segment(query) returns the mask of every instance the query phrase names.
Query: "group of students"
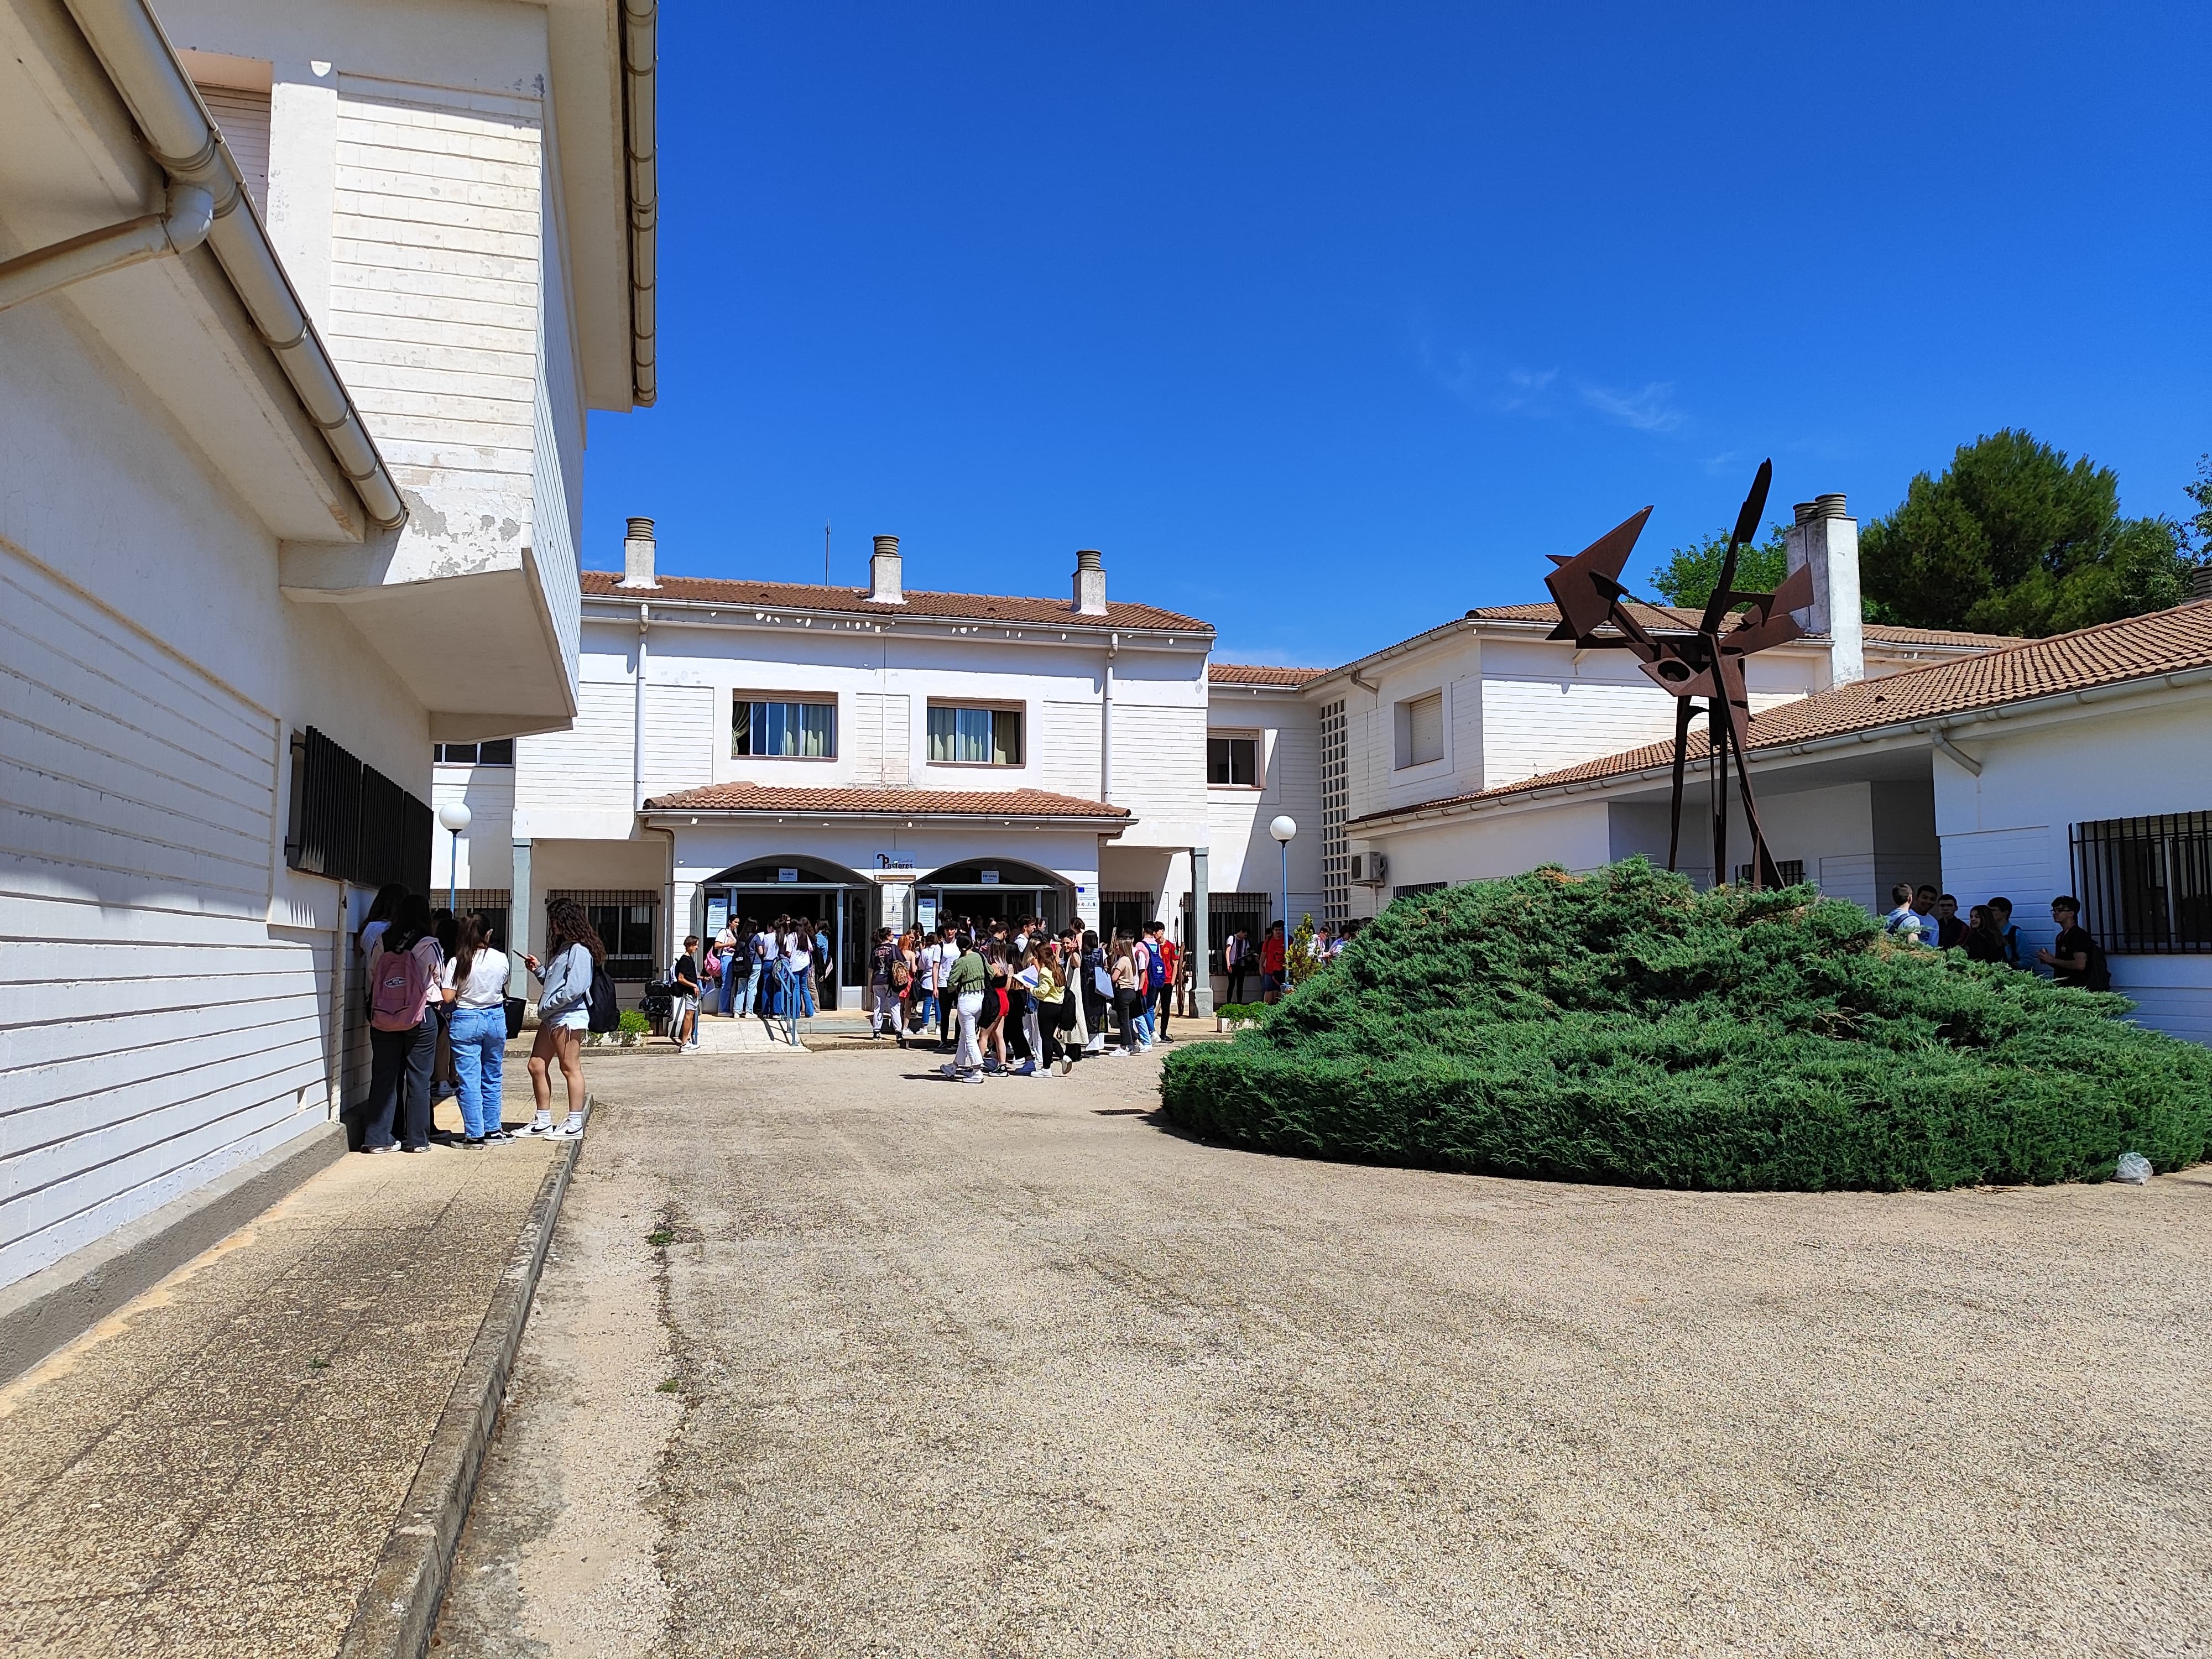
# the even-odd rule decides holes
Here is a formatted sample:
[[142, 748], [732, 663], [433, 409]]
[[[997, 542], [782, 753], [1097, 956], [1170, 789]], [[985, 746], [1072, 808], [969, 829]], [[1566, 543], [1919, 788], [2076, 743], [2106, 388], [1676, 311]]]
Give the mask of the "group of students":
[[[1256, 971], [1261, 1000], [1265, 1005], [1277, 1002], [1290, 988], [1284, 924], [1279, 921], [1269, 925], [1260, 945], [1254, 945], [1248, 927], [1235, 928], [1223, 942], [1222, 958], [1228, 982], [1226, 1000], [1231, 1006], [1243, 1003], [1246, 986]], [[1316, 969], [1333, 961], [1357, 931], [1358, 921], [1347, 921], [1334, 931], [1324, 924], [1314, 932], [1310, 957]]]
[[[496, 925], [482, 914], [432, 910], [427, 897], [389, 883], [376, 896], [359, 933], [372, 1063], [368, 1099], [349, 1115], [349, 1140], [362, 1153], [425, 1152], [432, 1140], [435, 1099], [447, 1091], [455, 1096], [465, 1128], [461, 1146], [476, 1148], [514, 1139], [501, 1116], [505, 1044], [520, 1028], [520, 1001], [507, 995], [511, 966]], [[528, 1063], [535, 1107], [532, 1121], [519, 1133], [574, 1139], [584, 1133], [581, 1038], [589, 1023], [593, 981], [607, 954], [580, 905], [568, 898], [548, 901], [546, 958], [524, 952], [520, 961], [539, 981], [540, 1024]], [[550, 1110], [550, 1072], [556, 1064], [562, 1073], [568, 1111], [556, 1127]]]
[[1149, 924], [1136, 936], [1105, 939], [1077, 923], [1055, 933], [1038, 916], [1006, 921], [948, 920], [929, 933], [878, 929], [870, 957], [871, 1036], [894, 1036], [902, 1047], [931, 1036], [954, 1056], [940, 1068], [957, 1081], [980, 1085], [991, 1073], [1017, 1078], [1067, 1073], [1084, 1055], [1128, 1055], [1173, 1040], [1168, 1030], [1181, 953], [1160, 921]]
[[[1972, 907], [1965, 919], [1959, 916], [1957, 898], [1926, 884], [1897, 883], [1892, 889], [1893, 908], [1883, 919], [1884, 933], [1902, 944], [1939, 949], [1961, 949], [1971, 960], [2028, 969], [2019, 928], [2013, 923], [2013, 902], [2002, 895]], [[2080, 924], [2081, 905], [2072, 895], [2054, 897], [2051, 908], [2057, 935], [2051, 947], [2037, 949], [2033, 957], [2059, 985], [2100, 991], [2111, 989], [2110, 969], [2103, 950]]]
[[702, 1006], [714, 1001], [723, 1016], [758, 1014], [775, 1030], [781, 1021], [785, 1035], [796, 1041], [791, 1021], [814, 1016], [819, 1005], [834, 994], [835, 963], [827, 933], [811, 917], [781, 915], [769, 921], [733, 920], [721, 929], [702, 957], [698, 935], [688, 935], [671, 973], [670, 987], [674, 1000], [669, 1032], [687, 1053], [698, 1049], [698, 1019]]

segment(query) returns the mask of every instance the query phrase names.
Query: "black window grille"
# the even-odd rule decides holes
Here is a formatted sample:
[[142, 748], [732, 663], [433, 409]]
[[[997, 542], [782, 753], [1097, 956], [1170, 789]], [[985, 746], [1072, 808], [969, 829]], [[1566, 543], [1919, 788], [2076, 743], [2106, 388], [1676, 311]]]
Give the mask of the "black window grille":
[[1103, 941], [1117, 934], [1133, 939], [1139, 935], [1146, 923], [1153, 919], [1156, 896], [1150, 892], [1136, 890], [1102, 890], [1098, 896], [1098, 916], [1097, 929]]
[[1394, 900], [1419, 896], [1441, 890], [1449, 884], [1443, 880], [1421, 883], [1395, 884], [1392, 890]]
[[[493, 943], [503, 951], [509, 946], [511, 915], [511, 890], [503, 889], [461, 889], [453, 896], [457, 915], [465, 915], [472, 913], [482, 915], [492, 930]], [[433, 895], [434, 902], [444, 903], [446, 894]]]
[[2111, 954], [2212, 954], [2212, 812], [2201, 811], [2077, 823], [2070, 835], [2075, 890], [2083, 906], [2082, 923]]
[[289, 867], [365, 886], [399, 881], [418, 893], [428, 891], [433, 821], [430, 807], [311, 726], [292, 737], [293, 777], [285, 853]]
[[[1778, 860], [1775, 861], [1781, 884], [1785, 887], [1801, 884], [1805, 880], [1805, 866], [1802, 860]], [[1754, 878], [1753, 866], [1750, 862], [1735, 866], [1735, 885], [1752, 886]]]
[[647, 981], [660, 977], [664, 964], [656, 957], [656, 926], [660, 895], [653, 890], [556, 890], [547, 894], [548, 898], [569, 898], [580, 903], [608, 953], [605, 966], [611, 980], [623, 983]]
[[509, 767], [514, 765], [514, 739], [508, 738], [465, 744], [434, 744], [434, 759], [436, 763]]
[[[1229, 970], [1223, 955], [1229, 938], [1239, 929], [1246, 930], [1255, 951], [1263, 940], [1274, 896], [1267, 894], [1225, 891], [1208, 893], [1208, 949], [1211, 974], [1225, 975]], [[1184, 939], [1189, 939], [1190, 900], [1187, 894], [1184, 900]], [[1257, 957], [1254, 956], [1253, 972], [1257, 973]]]

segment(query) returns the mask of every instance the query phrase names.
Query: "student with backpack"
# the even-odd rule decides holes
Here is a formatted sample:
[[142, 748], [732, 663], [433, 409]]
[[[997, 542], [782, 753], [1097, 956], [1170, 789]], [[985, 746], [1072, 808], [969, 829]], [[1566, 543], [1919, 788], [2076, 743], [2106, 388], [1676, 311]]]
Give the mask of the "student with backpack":
[[983, 1056], [977, 1041], [977, 1020], [982, 1011], [989, 975], [988, 963], [965, 935], [957, 936], [956, 957], [945, 976], [943, 1000], [953, 1012], [957, 1023], [958, 1043], [953, 1060], [939, 1068], [947, 1075], [963, 1084], [981, 1085], [983, 1080]]
[[879, 1038], [889, 1026], [892, 1035], [902, 1037], [898, 991], [893, 979], [901, 964], [901, 947], [890, 927], [878, 927], [871, 949], [869, 990], [870, 1040]]
[[431, 908], [423, 896], [409, 894], [398, 903], [397, 913], [370, 948], [368, 963], [369, 1018], [372, 1070], [361, 1149], [367, 1153], [426, 1152], [432, 1124], [431, 1068], [438, 1031], [434, 995], [443, 957], [431, 928]]
[[2068, 894], [2053, 899], [2051, 908], [2057, 935], [2052, 947], [2037, 951], [2038, 959], [2051, 969], [2055, 984], [2099, 992], [2109, 991], [2112, 985], [2105, 951], [2080, 924], [2079, 900]]
[[[580, 903], [571, 898], [554, 897], [546, 902], [547, 956], [542, 966], [538, 957], [525, 952], [523, 964], [540, 981], [539, 1026], [528, 1062], [536, 1112], [526, 1133], [559, 1139], [579, 1139], [583, 1135], [586, 1095], [580, 1057], [583, 1036], [592, 1026], [595, 1001], [608, 1000], [594, 994], [605, 975], [605, 949]], [[556, 1129], [550, 1111], [550, 1069], [556, 1061], [562, 1072], [568, 1105], [565, 1121]]]
[[465, 1134], [464, 1146], [471, 1148], [512, 1139], [502, 1122], [503, 1056], [507, 1033], [505, 1003], [509, 967], [506, 955], [492, 945], [483, 917], [472, 913], [461, 920], [454, 953], [446, 963], [440, 982], [449, 1018], [449, 1035]]
[[1097, 1054], [1103, 1051], [1106, 1042], [1106, 1014], [1115, 1001], [1115, 989], [1109, 972], [1107, 954], [1096, 931], [1086, 930], [1082, 933], [1079, 981], [1083, 994], [1085, 1025], [1088, 1033], [1083, 1052]]
[[1168, 938], [1165, 923], [1155, 920], [1147, 929], [1151, 936], [1148, 990], [1152, 1031], [1158, 1042], [1172, 1042], [1168, 1025], [1176, 981], [1178, 951], [1174, 943]]

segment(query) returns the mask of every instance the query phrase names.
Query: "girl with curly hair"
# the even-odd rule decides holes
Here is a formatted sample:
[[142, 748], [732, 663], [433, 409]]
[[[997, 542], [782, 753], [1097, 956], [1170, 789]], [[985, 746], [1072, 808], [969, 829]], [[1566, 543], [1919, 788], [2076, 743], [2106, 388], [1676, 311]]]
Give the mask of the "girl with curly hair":
[[[547, 901], [547, 957], [542, 966], [538, 957], [525, 952], [521, 960], [539, 982], [539, 1026], [527, 1064], [536, 1109], [527, 1134], [576, 1139], [583, 1135], [586, 1095], [580, 1062], [582, 1039], [589, 1023], [589, 1006], [593, 972], [605, 961], [606, 951], [580, 904], [572, 899], [554, 896]], [[563, 1076], [568, 1107], [566, 1121], [556, 1129], [550, 1111], [550, 1068], [556, 1060]]]

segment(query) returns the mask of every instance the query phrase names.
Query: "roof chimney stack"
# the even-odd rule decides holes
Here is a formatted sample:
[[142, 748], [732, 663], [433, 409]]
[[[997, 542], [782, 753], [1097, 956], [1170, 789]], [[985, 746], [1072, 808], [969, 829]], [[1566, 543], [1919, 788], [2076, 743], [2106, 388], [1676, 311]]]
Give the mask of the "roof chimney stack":
[[1073, 607], [1078, 615], [1103, 617], [1107, 615], [1106, 580], [1103, 566], [1103, 554], [1097, 550], [1079, 550], [1078, 565], [1073, 575]]
[[628, 519], [628, 527], [624, 543], [624, 575], [617, 586], [632, 589], [656, 589], [654, 521], [649, 517], [633, 516]]
[[1811, 567], [1814, 596], [1812, 606], [1792, 614], [1809, 633], [1829, 636], [1832, 685], [1858, 681], [1865, 677], [1857, 525], [1847, 514], [1844, 494], [1823, 494], [1794, 507], [1795, 522], [1785, 533], [1787, 569]]
[[870, 562], [870, 601], [881, 603], [903, 604], [902, 577], [899, 538], [896, 535], [878, 535], [873, 538], [873, 550]]

